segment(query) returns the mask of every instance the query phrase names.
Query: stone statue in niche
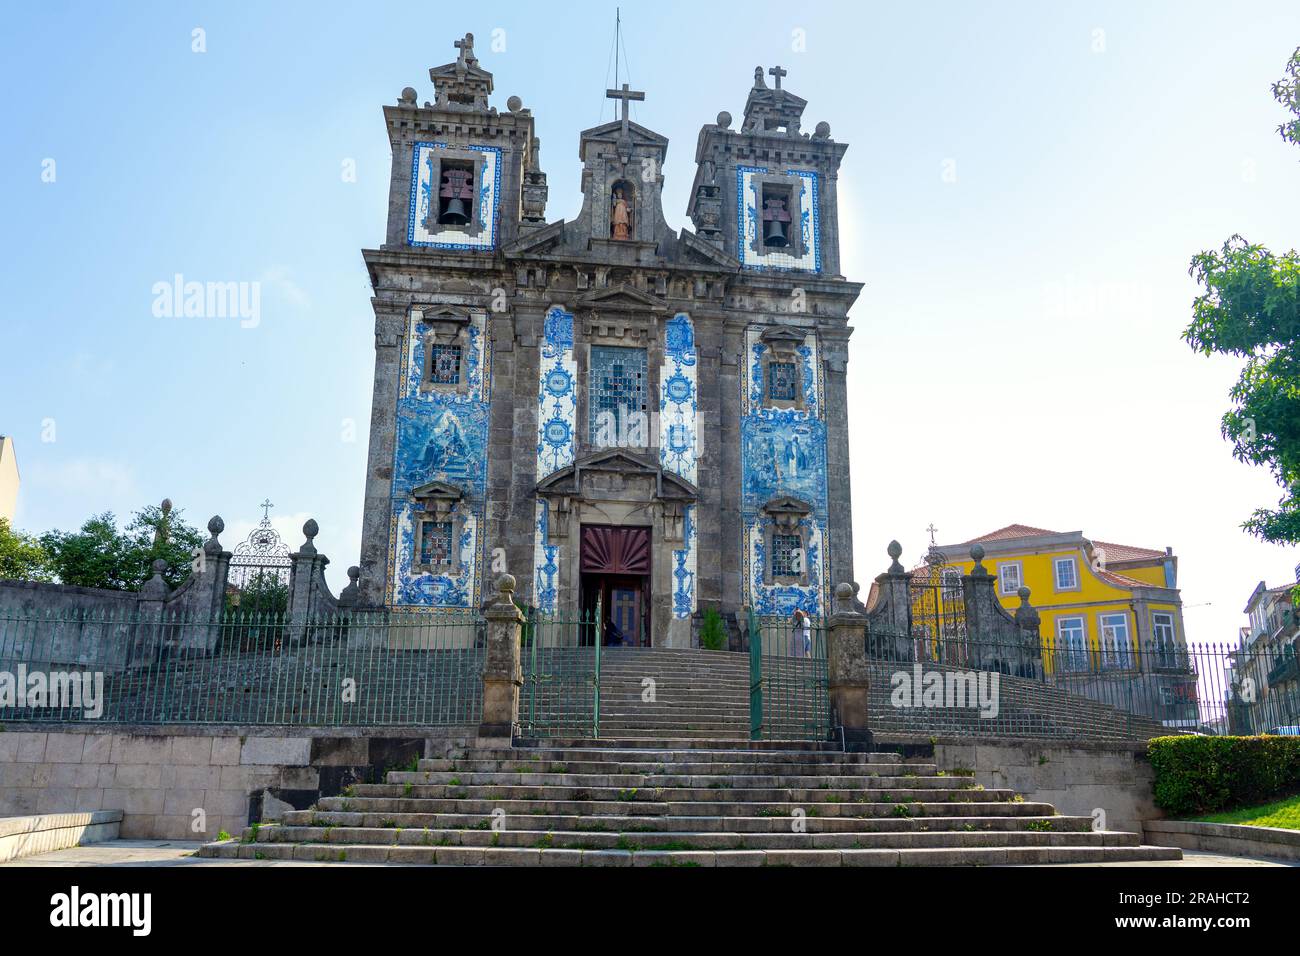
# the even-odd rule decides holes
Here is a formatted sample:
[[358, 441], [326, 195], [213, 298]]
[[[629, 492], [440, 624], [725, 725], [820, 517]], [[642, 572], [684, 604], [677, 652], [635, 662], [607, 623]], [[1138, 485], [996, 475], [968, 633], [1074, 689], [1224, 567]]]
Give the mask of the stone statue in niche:
[[614, 187], [611, 211], [611, 238], [618, 240], [627, 240], [631, 239], [632, 217], [631, 207], [624, 195], [624, 188], [621, 184]]

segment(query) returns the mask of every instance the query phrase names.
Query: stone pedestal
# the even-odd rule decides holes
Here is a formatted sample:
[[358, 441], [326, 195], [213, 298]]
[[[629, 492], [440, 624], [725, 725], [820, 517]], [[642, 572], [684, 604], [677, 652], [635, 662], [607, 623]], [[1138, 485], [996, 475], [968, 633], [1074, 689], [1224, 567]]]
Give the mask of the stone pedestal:
[[522, 681], [521, 658], [521, 627], [525, 619], [513, 602], [512, 597], [516, 582], [513, 576], [506, 574], [497, 579], [498, 600], [484, 611], [487, 624], [486, 653], [483, 674], [483, 705], [477, 745], [481, 747], [510, 746], [518, 726], [519, 698]]
[[834, 723], [842, 732], [844, 743], [854, 750], [870, 750], [872, 741], [868, 708], [869, 674], [865, 645], [866, 635], [866, 617], [856, 611], [852, 584], [842, 583], [836, 586], [834, 612], [827, 625], [827, 668], [829, 697]]

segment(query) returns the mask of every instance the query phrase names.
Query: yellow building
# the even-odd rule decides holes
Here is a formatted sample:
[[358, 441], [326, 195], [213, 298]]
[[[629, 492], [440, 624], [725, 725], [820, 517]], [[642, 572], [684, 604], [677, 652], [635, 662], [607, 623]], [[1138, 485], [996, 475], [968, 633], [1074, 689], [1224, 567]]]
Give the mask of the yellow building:
[[1170, 547], [1162, 551], [1089, 539], [1081, 531], [1059, 532], [1014, 524], [961, 543], [935, 546], [941, 558], [941, 574], [954, 577], [971, 571], [970, 548], [977, 543], [985, 548], [984, 567], [997, 577], [996, 592], [1003, 606], [1012, 613], [1020, 605], [1019, 588], [1029, 587], [1031, 604], [1040, 612], [1045, 668], [1049, 673], [1129, 671], [1168, 667], [1183, 659], [1186, 642], [1177, 577], [1177, 560]]
[[0, 518], [4, 518], [12, 525], [14, 518], [20, 480], [12, 438], [0, 434]]

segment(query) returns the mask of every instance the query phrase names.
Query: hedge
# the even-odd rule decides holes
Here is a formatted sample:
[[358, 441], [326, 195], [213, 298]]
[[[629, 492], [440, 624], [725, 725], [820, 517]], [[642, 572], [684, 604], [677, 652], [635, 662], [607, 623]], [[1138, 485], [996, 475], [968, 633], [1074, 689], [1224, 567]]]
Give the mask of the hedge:
[[1286, 791], [1300, 789], [1300, 737], [1276, 736], [1166, 736], [1149, 741], [1148, 755], [1155, 773], [1154, 798], [1156, 805], [1167, 813], [1178, 816], [1211, 812], [1233, 806], [1247, 806], [1263, 802]]

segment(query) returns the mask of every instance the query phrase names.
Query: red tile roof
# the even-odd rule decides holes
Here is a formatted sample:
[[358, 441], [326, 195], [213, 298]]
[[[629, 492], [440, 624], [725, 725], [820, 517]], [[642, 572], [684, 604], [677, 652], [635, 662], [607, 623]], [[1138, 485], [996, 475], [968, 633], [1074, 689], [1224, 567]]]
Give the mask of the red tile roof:
[[1166, 553], [1162, 550], [1151, 549], [1093, 540], [1094, 547], [1104, 549], [1107, 563], [1141, 560], [1163, 559]]
[[1005, 527], [978, 537], [970, 539], [967, 543], [971, 543], [1019, 538], [1020, 537], [1059, 533], [1044, 529], [1036, 528], [1021, 524], [1012, 524]]

